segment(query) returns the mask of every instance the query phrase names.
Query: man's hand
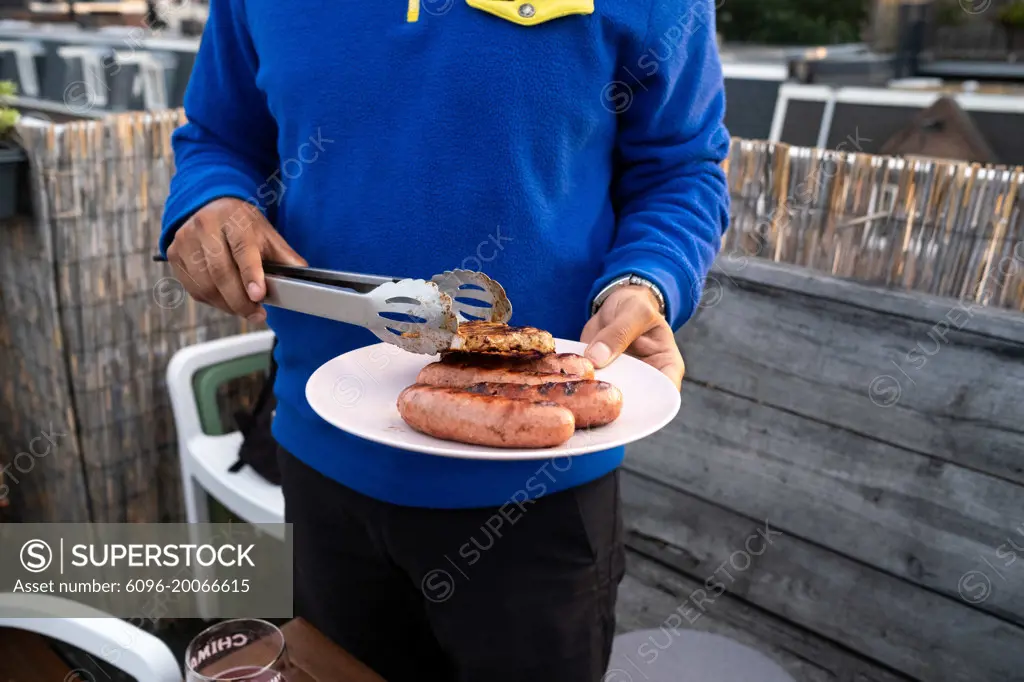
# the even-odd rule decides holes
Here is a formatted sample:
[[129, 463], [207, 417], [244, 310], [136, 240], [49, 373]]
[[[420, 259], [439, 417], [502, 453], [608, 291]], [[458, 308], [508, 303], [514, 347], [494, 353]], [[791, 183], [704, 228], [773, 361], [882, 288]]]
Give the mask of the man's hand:
[[195, 300], [256, 322], [262, 322], [267, 315], [260, 304], [266, 293], [266, 289], [262, 264], [264, 260], [299, 266], [307, 265], [306, 261], [291, 248], [256, 208], [247, 202], [232, 198], [222, 198], [205, 205], [180, 227], [167, 250], [167, 255], [176, 277]]
[[652, 291], [646, 287], [628, 285], [615, 290], [605, 301], [583, 329], [581, 340], [589, 345], [585, 355], [599, 368], [606, 366], [624, 352], [640, 359], [665, 374], [680, 388], [685, 371], [685, 365], [669, 324], [658, 311], [658, 303]]

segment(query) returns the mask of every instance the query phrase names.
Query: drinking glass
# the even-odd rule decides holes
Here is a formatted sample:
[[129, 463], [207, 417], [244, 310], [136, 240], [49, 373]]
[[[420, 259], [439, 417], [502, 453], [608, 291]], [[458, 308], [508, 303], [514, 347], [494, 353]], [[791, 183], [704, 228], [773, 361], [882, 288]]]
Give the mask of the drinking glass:
[[194, 638], [187, 648], [185, 658], [186, 682], [288, 682], [289, 663], [284, 636], [280, 629], [268, 622], [257, 619], [237, 619], [220, 622], [208, 628]]

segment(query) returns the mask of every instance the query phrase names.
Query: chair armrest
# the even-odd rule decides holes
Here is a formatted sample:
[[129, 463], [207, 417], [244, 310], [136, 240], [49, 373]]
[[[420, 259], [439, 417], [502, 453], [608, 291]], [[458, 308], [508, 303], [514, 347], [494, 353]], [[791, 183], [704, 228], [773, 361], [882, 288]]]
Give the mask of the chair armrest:
[[[159, 639], [125, 621], [98, 610], [64, 599], [47, 595], [0, 593], [0, 626], [29, 631], [70, 644], [127, 673], [141, 682], [181, 682], [181, 668], [169, 648]], [[60, 617], [56, 614], [75, 614], [75, 617]]]
[[[172, 405], [179, 442], [186, 442], [194, 436], [205, 433], [193, 380], [200, 370], [248, 356], [268, 353], [273, 345], [274, 336], [272, 330], [232, 336], [186, 347], [176, 352], [168, 365], [166, 377]], [[251, 372], [253, 366], [241, 363], [238, 376]], [[225, 375], [217, 378], [222, 381], [232, 377]]]

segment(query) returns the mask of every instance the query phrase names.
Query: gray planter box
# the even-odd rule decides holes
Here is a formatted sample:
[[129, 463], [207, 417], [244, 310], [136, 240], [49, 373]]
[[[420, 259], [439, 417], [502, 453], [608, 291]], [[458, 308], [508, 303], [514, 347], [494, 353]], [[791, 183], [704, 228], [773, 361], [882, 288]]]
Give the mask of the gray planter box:
[[0, 220], [10, 218], [19, 213], [29, 215], [30, 211], [28, 183], [28, 165], [27, 158], [23, 150], [13, 144], [0, 142]]

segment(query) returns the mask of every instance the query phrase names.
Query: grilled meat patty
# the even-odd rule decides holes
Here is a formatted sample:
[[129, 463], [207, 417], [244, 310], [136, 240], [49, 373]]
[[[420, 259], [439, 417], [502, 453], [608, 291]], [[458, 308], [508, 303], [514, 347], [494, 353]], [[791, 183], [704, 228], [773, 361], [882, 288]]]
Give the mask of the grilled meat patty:
[[517, 355], [525, 353], [553, 353], [555, 349], [554, 339], [550, 333], [533, 327], [516, 327], [505, 324], [479, 321], [460, 323], [458, 334], [452, 343], [452, 350], [466, 352], [505, 355]]

